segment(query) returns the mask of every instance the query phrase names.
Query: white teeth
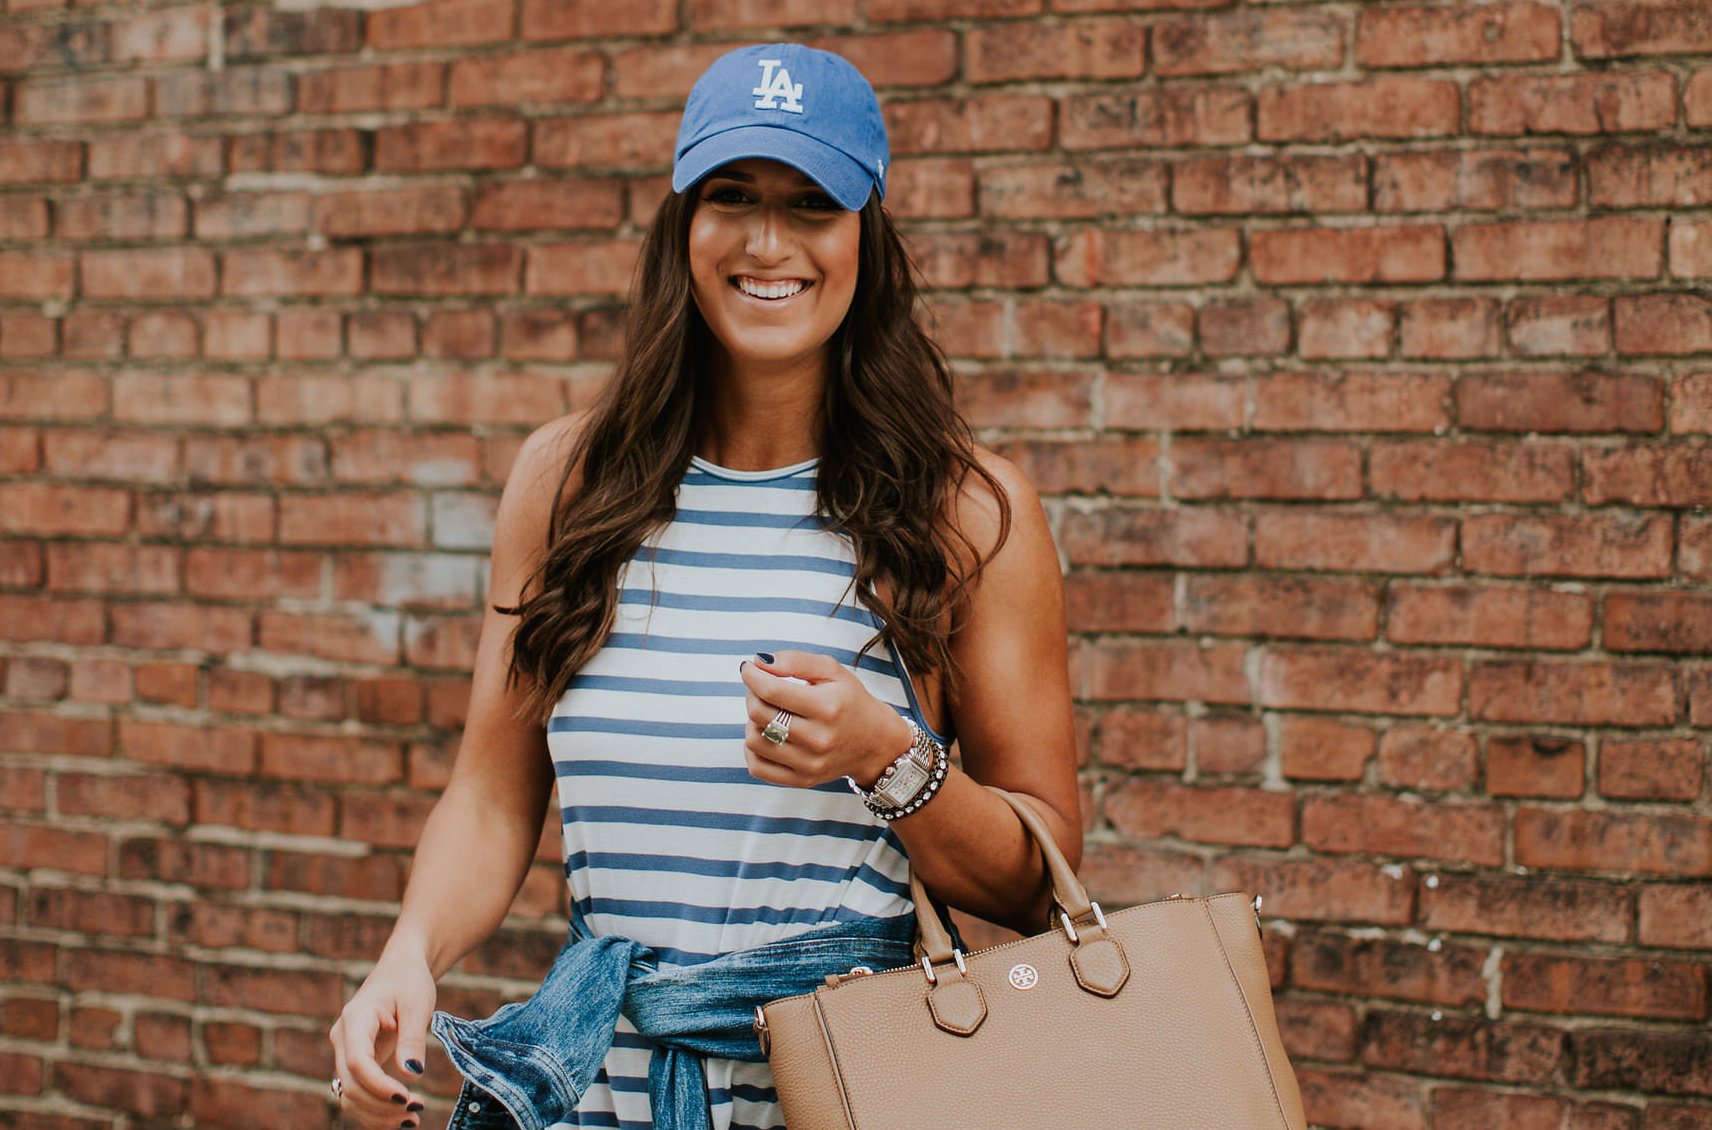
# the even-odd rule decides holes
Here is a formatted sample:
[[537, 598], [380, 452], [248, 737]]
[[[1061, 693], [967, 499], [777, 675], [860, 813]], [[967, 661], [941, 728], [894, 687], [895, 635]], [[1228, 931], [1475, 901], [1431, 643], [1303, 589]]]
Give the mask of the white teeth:
[[753, 297], [768, 299], [776, 299], [790, 297], [804, 289], [805, 283], [800, 280], [765, 282], [740, 276], [737, 281], [739, 287], [744, 293]]

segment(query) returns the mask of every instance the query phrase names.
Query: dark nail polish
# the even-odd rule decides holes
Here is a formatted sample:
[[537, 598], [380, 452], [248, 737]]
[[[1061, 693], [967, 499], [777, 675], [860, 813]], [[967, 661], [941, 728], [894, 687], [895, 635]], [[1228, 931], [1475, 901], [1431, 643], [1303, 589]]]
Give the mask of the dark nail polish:
[[745, 670], [748, 662], [748, 660], [740, 661], [739, 668], [740, 673]]
[[775, 659], [772, 654], [764, 652], [757, 652], [756, 657], [764, 664], [771, 665], [775, 663]]
[[413, 1059], [405, 1060], [405, 1066], [407, 1070], [414, 1074], [422, 1075], [424, 1068], [420, 1061]]
[[391, 1097], [391, 1101], [396, 1104], [404, 1105], [408, 1102], [407, 1097], [401, 1094], [393, 1094]]
[[424, 1104], [417, 1102], [412, 1102], [407, 1107], [407, 1111], [412, 1112], [421, 1112], [424, 1108]]
[[406, 1120], [400, 1123], [400, 1130], [414, 1130], [417, 1124], [415, 1121]]

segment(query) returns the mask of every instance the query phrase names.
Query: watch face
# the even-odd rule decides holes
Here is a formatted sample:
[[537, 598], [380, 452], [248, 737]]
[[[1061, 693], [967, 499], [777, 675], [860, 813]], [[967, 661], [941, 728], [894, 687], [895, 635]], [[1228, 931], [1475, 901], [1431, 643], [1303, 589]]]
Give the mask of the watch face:
[[875, 791], [876, 797], [883, 797], [895, 807], [900, 807], [908, 803], [924, 787], [928, 780], [928, 772], [911, 758], [898, 764], [884, 787]]

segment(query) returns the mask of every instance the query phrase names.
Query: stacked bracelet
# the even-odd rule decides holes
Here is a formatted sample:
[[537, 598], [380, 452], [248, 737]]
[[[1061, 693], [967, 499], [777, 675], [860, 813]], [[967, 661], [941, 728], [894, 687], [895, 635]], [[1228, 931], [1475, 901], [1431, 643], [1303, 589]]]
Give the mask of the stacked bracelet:
[[[912, 737], [911, 748], [893, 762], [870, 789], [864, 789], [851, 778], [845, 778], [872, 814], [883, 820], [892, 821], [916, 812], [937, 794], [947, 776], [949, 761], [947, 749], [906, 716]], [[899, 784], [909, 795], [900, 803], [894, 799], [893, 784]]]

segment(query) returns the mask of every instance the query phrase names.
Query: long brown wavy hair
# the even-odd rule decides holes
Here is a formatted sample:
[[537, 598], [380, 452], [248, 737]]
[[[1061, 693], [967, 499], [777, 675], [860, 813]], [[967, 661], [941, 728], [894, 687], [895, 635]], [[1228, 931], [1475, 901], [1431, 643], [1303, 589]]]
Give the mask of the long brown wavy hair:
[[[953, 405], [952, 377], [944, 356], [916, 321], [916, 289], [911, 261], [889, 218], [873, 195], [859, 213], [858, 279], [850, 308], [830, 343], [834, 365], [819, 414], [818, 512], [830, 527], [849, 535], [856, 554], [854, 594], [884, 625], [863, 651], [888, 637], [914, 672], [956, 671], [948, 644], [966, 612], [968, 587], [1009, 535], [1011, 515], [1005, 491], [977, 460], [970, 430]], [[526, 713], [544, 721], [578, 670], [602, 647], [616, 618], [618, 572], [651, 533], [674, 517], [676, 489], [693, 456], [699, 405], [710, 394], [702, 364], [710, 334], [691, 296], [688, 232], [699, 189], [669, 195], [657, 211], [639, 258], [618, 366], [568, 454], [549, 526], [546, 552], [516, 608], [497, 610], [519, 615], [508, 678], [527, 687]], [[985, 482], [999, 506], [999, 538], [983, 553], [953, 521], [955, 498], [970, 474]], [[567, 497], [565, 485], [580, 467], [581, 487]], [[889, 598], [874, 591], [876, 579], [889, 585]]]

